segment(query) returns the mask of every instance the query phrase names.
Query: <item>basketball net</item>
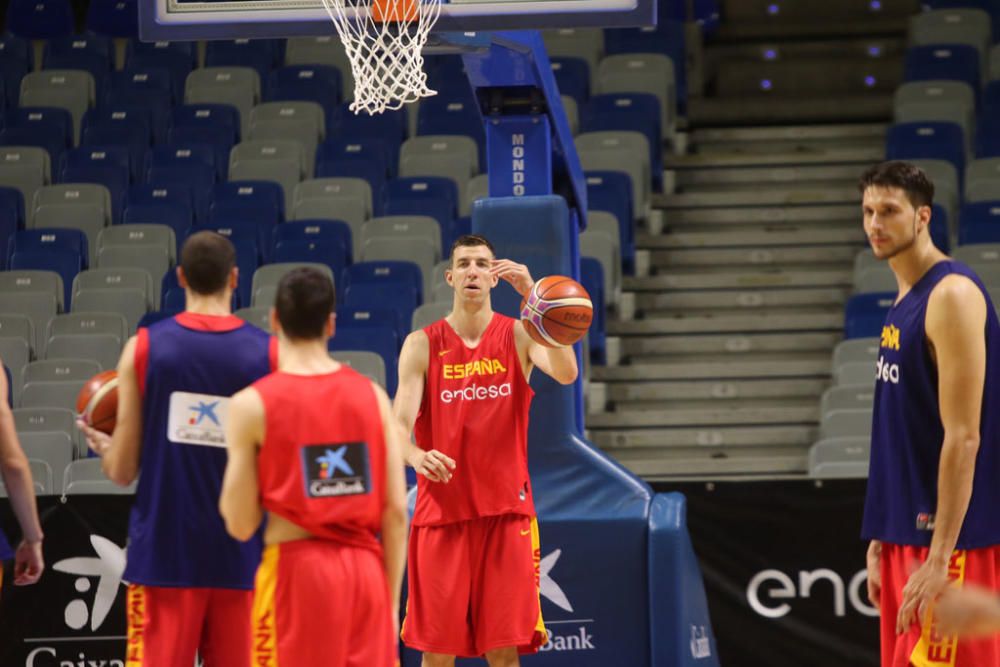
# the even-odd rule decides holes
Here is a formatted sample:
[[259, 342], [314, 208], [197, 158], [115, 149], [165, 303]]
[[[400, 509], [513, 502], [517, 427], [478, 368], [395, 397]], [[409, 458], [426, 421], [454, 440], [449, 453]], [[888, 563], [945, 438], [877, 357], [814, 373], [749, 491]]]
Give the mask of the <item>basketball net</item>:
[[389, 110], [398, 110], [405, 104], [436, 94], [434, 90], [428, 89], [422, 54], [422, 50], [440, 13], [441, 0], [321, 0], [343, 43], [350, 62], [355, 83], [354, 96], [350, 109], [356, 113], [364, 111], [372, 115]]

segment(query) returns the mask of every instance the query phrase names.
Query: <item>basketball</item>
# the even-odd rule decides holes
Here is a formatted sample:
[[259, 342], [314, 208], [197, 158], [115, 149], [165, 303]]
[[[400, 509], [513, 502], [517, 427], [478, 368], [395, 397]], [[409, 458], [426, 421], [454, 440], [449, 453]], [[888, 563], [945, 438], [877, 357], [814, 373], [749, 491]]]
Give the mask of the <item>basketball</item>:
[[593, 306], [588, 293], [580, 284], [570, 277], [556, 275], [543, 278], [535, 283], [528, 295], [521, 303], [521, 320], [532, 339], [546, 347], [565, 347], [576, 343], [586, 335], [593, 318]]
[[97, 430], [111, 435], [115, 427], [118, 399], [117, 391], [118, 379], [116, 370], [108, 370], [96, 374], [85, 383], [78, 394], [76, 406], [77, 412], [86, 424]]

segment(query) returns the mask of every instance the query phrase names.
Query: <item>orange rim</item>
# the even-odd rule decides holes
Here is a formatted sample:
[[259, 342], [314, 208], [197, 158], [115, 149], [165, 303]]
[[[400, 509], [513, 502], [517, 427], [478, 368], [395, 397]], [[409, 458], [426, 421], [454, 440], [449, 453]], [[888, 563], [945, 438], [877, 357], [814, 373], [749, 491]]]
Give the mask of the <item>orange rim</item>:
[[418, 5], [419, 0], [373, 0], [372, 7], [372, 19], [376, 22], [382, 23], [387, 22], [407, 23], [417, 20], [419, 16]]

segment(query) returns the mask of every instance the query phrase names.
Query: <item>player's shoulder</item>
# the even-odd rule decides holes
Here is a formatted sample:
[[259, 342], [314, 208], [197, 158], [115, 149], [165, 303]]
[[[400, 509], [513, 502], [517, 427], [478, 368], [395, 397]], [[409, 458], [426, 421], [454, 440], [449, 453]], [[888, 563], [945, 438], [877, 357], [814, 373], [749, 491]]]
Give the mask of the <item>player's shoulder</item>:
[[945, 276], [932, 288], [929, 298], [931, 305], [948, 308], [968, 306], [980, 302], [985, 303], [985, 298], [981, 289], [972, 276], [963, 272], [952, 272]]

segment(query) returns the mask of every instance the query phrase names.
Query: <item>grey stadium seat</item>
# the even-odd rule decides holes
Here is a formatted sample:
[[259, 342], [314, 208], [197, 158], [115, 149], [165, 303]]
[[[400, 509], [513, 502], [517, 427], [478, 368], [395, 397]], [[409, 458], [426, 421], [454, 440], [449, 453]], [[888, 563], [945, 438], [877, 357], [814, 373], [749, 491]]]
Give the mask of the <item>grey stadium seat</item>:
[[399, 173], [401, 177], [422, 176], [437, 176], [450, 178], [455, 182], [459, 195], [459, 209], [465, 211], [471, 206], [468, 199], [467, 187], [469, 179], [478, 173], [478, 149], [474, 140], [467, 136], [453, 135], [425, 135], [411, 138], [404, 142], [400, 151]]
[[130, 335], [134, 333], [140, 320], [150, 309], [147, 296], [138, 290], [134, 289], [84, 289], [75, 294], [73, 304], [74, 312], [105, 312], [121, 314], [127, 322]]
[[814, 478], [867, 478], [870, 453], [870, 439], [863, 437], [836, 437], [822, 440], [812, 446], [809, 453], [809, 475]]
[[599, 260], [604, 274], [604, 290], [609, 304], [615, 304], [620, 301], [622, 281], [621, 256], [618, 237], [613, 237], [605, 231], [588, 229], [579, 235], [579, 245], [581, 257], [592, 257]]
[[872, 408], [865, 409], [851, 409], [833, 410], [822, 416], [820, 426], [821, 439], [836, 437], [870, 437], [872, 418]]
[[656, 53], [630, 53], [607, 56], [599, 62], [597, 73], [596, 93], [643, 93], [655, 95], [660, 103], [661, 126], [664, 137], [672, 137], [676, 128], [676, 80], [674, 64], [667, 55]]
[[19, 406], [27, 408], [38, 407], [54, 407], [75, 410], [77, 396], [85, 381], [81, 380], [69, 380], [65, 381], [43, 382], [34, 382], [24, 385]]
[[[995, 265], [1000, 264], [1000, 243], [984, 243], [961, 246], [955, 249], [952, 254], [953, 258], [971, 265], [979, 266], [984, 265]], [[993, 281], [986, 281], [989, 285]]]
[[1000, 80], [1000, 44], [994, 44], [989, 51], [989, 78], [991, 81], [996, 80]]
[[[29, 457], [28, 462], [36, 495], [48, 495], [53, 493], [53, 476], [51, 467], [47, 462]], [[1, 479], [0, 481], [0, 498], [4, 498], [8, 497], [8, 493]]]
[[831, 387], [825, 391], [821, 398], [820, 405], [820, 413], [821, 417], [830, 413], [835, 410], [843, 410], [872, 409], [874, 397], [874, 382], [863, 385], [852, 385]]
[[868, 362], [873, 363], [877, 360], [880, 343], [879, 337], [857, 338], [842, 341], [834, 348], [832, 366], [835, 369], [846, 363], [857, 362]]
[[111, 335], [117, 338], [120, 345], [124, 345], [129, 335], [128, 323], [124, 316], [119, 313], [78, 311], [59, 315], [50, 320], [46, 334], [47, 340], [54, 336], [78, 335], [83, 334], [98, 334]]
[[[144, 269], [128, 268], [98, 268], [80, 272], [74, 280], [73, 289], [74, 298], [80, 291], [98, 289], [118, 289], [135, 290], [142, 294], [147, 304], [147, 308], [152, 308], [154, 287], [150, 273]], [[77, 308], [74, 302], [74, 311], [83, 312], [82, 308]]]
[[285, 65], [326, 65], [335, 67], [340, 71], [342, 78], [342, 99], [347, 100], [353, 99], [354, 80], [350, 63], [341, 41], [336, 35], [325, 35], [314, 37], [293, 37], [288, 39], [285, 54]]
[[51, 166], [49, 153], [43, 148], [23, 146], [19, 147], [3, 146], [0, 149], [0, 186], [16, 188], [22, 193], [27, 221], [30, 226], [33, 213], [34, 194], [40, 188], [50, 183]]
[[23, 370], [30, 363], [30, 346], [27, 340], [19, 337], [0, 337], [0, 359], [11, 372], [11, 384], [10, 389], [12, 400], [17, 403], [23, 383], [21, 379]]
[[604, 54], [604, 37], [602, 29], [586, 28], [566, 28], [568, 29], [547, 30], [542, 33], [543, 40], [550, 57], [572, 57], [581, 58], [587, 62], [591, 75], [591, 89], [595, 88], [597, 70], [599, 62]]
[[574, 140], [584, 171], [621, 171], [627, 173], [632, 181], [634, 207], [637, 218], [645, 218], [649, 208], [652, 186], [647, 138], [638, 132], [618, 132], [603, 131], [582, 133]]
[[14, 416], [16, 429], [19, 434], [30, 432], [51, 432], [55, 431], [67, 433], [71, 438], [77, 453], [75, 458], [86, 457], [88, 447], [81, 433], [75, 425], [76, 417], [75, 411], [67, 408], [41, 407], [18, 407], [12, 411]]
[[425, 239], [377, 237], [367, 240], [360, 253], [360, 261], [386, 261], [401, 260], [414, 262], [420, 267], [423, 279], [423, 291], [426, 295], [433, 288], [429, 276], [433, 270], [436, 258], [434, 247]]
[[316, 148], [325, 136], [325, 128], [324, 111], [318, 103], [306, 101], [279, 101], [257, 104], [251, 112], [248, 139], [268, 141], [273, 140], [287, 140], [299, 142], [305, 152], [305, 159], [309, 165], [315, 161]]
[[988, 47], [992, 41], [991, 17], [988, 13], [980, 9], [962, 8], [964, 9], [942, 9], [915, 14], [910, 20], [910, 37], [914, 45], [928, 45], [961, 44], [972, 46], [979, 51], [981, 63], [985, 65]]
[[435, 255], [434, 262], [442, 261], [441, 228], [436, 219], [428, 216], [401, 215], [372, 218], [363, 225], [362, 232], [356, 244], [356, 250], [360, 251], [370, 240], [378, 238], [406, 239], [416, 241], [425, 241], [431, 245]]
[[102, 370], [95, 360], [84, 357], [52, 357], [45, 360], [38, 360], [30, 363], [23, 369], [23, 380], [25, 384], [32, 382], [65, 381], [77, 380], [85, 381]]
[[472, 203], [479, 199], [489, 197], [489, 178], [488, 174], [478, 174], [470, 179], [467, 188], [468, 197], [470, 209], [466, 211], [460, 211], [460, 215], [465, 216], [471, 214], [471, 207]]
[[87, 236], [90, 264], [96, 262], [99, 235], [104, 228], [111, 224], [112, 216], [110, 193], [106, 187], [98, 184], [76, 183], [48, 185], [38, 189], [35, 193], [31, 228], [66, 228], [82, 230]]
[[876, 370], [876, 359], [868, 361], [862, 361], [846, 362], [833, 369], [834, 377], [835, 386], [846, 386], [868, 384], [874, 386]]
[[451, 312], [453, 303], [449, 302], [433, 302], [425, 303], [417, 308], [412, 315], [411, 324], [411, 331], [415, 331], [423, 328], [432, 323], [444, 318]]
[[79, 143], [82, 118], [85, 113], [96, 101], [96, 89], [93, 75], [83, 70], [58, 69], [60, 70], [44, 70], [26, 74], [21, 82], [19, 105], [25, 107], [54, 107], [68, 110], [72, 115], [74, 127], [74, 145]]
[[97, 458], [90, 458], [73, 461], [64, 468], [61, 486], [63, 495], [103, 494], [124, 495], [130, 495], [135, 492], [136, 482], [124, 487], [115, 484], [105, 476], [101, 467], [101, 460]]
[[25, 454], [30, 459], [45, 461], [53, 471], [63, 470], [73, 459], [75, 451], [75, 446], [68, 434], [61, 431], [44, 432], [43, 431], [19, 433], [19, 439]]
[[352, 244], [356, 244], [364, 224], [370, 217], [369, 204], [358, 198], [351, 197], [337, 200], [335, 203], [329, 200], [311, 198], [293, 202], [289, 219], [294, 221], [307, 220], [338, 220], [346, 223], [350, 227], [352, 236]]
[[326, 202], [333, 208], [331, 212], [337, 213], [340, 205], [346, 200], [351, 200], [353, 209], [355, 202], [360, 202], [364, 208], [365, 218], [371, 217], [373, 196], [370, 184], [365, 179], [346, 177], [333, 177], [304, 180], [296, 186], [293, 197], [296, 203], [308, 200], [318, 200]]
[[122, 347], [119, 337], [109, 334], [73, 334], [71, 335], [54, 335], [48, 340], [46, 350], [46, 359], [61, 359], [73, 356], [95, 360], [100, 366], [101, 370], [111, 370], [117, 367]]
[[251, 110], [261, 100], [261, 84], [258, 73], [254, 69], [247, 67], [207, 67], [194, 70], [186, 77], [184, 98], [186, 104], [204, 104], [209, 103], [226, 104], [236, 107], [240, 114], [241, 124], [241, 136], [247, 136]]
[[882, 264], [865, 269], [855, 276], [854, 285], [856, 293], [890, 292], [894, 293], [898, 292], [898, 283], [894, 274], [888, 264]]
[[63, 282], [61, 276], [53, 271], [33, 270], [11, 270], [0, 272], [0, 292], [8, 294], [29, 293], [41, 293], [56, 296], [57, 306], [61, 311], [64, 307], [64, 298], [65, 294]]
[[956, 123], [963, 129], [967, 149], [971, 147], [975, 134], [976, 102], [975, 92], [968, 84], [961, 81], [929, 80], [905, 83], [896, 89], [893, 100], [894, 118], [896, 123], [938, 121]]
[[[133, 269], [148, 272], [153, 285], [160, 285], [167, 271], [171, 270], [171, 264], [168, 250], [160, 245], [143, 245], [125, 246], [114, 245], [101, 248], [99, 252], [97, 266], [101, 269]], [[160, 291], [154, 288], [149, 295], [152, 299], [152, 310], [159, 310], [159, 303]]]
[[298, 142], [285, 140], [269, 140], [267, 141], [245, 141], [233, 147], [230, 154], [229, 179], [234, 181], [239, 180], [261, 180], [277, 182], [283, 187], [285, 200], [286, 214], [291, 211], [295, 187], [301, 180], [312, 177], [312, 165], [307, 165], [305, 151]]
[[20, 314], [31, 320], [33, 333], [32, 349], [36, 355], [40, 355], [44, 349], [45, 331], [49, 320], [57, 314], [57, 303], [55, 295], [42, 293], [10, 293], [0, 292], [0, 314]]
[[[263, 265], [254, 272], [251, 289], [252, 299], [254, 307], [269, 306], [273, 303], [273, 296], [282, 277], [288, 272], [295, 268], [306, 267], [315, 269], [325, 274], [336, 284], [335, 280], [330, 267], [324, 264], [305, 262], [289, 262]], [[265, 300], [260, 300], [263, 293]]]
[[974, 202], [1000, 200], [1000, 157], [977, 159], [968, 164], [965, 173], [965, 198], [967, 202]]
[[566, 95], [562, 95], [561, 100], [566, 117], [571, 136], [576, 136], [579, 132], [579, 107], [575, 99]]
[[330, 356], [336, 360], [349, 366], [358, 372], [385, 388], [385, 362], [379, 354], [368, 351], [341, 351], [330, 352]]
[[270, 310], [270, 305], [261, 305], [263, 306], [241, 308], [235, 311], [234, 315], [249, 323], [254, 325], [263, 330], [271, 333], [269, 316]]
[[161, 224], [136, 223], [124, 225], [117, 225], [103, 229], [100, 234], [98, 244], [100, 249], [113, 246], [144, 246], [153, 245], [162, 247], [167, 251], [170, 265], [176, 264], [176, 251], [177, 245], [175, 231], [167, 225]]

